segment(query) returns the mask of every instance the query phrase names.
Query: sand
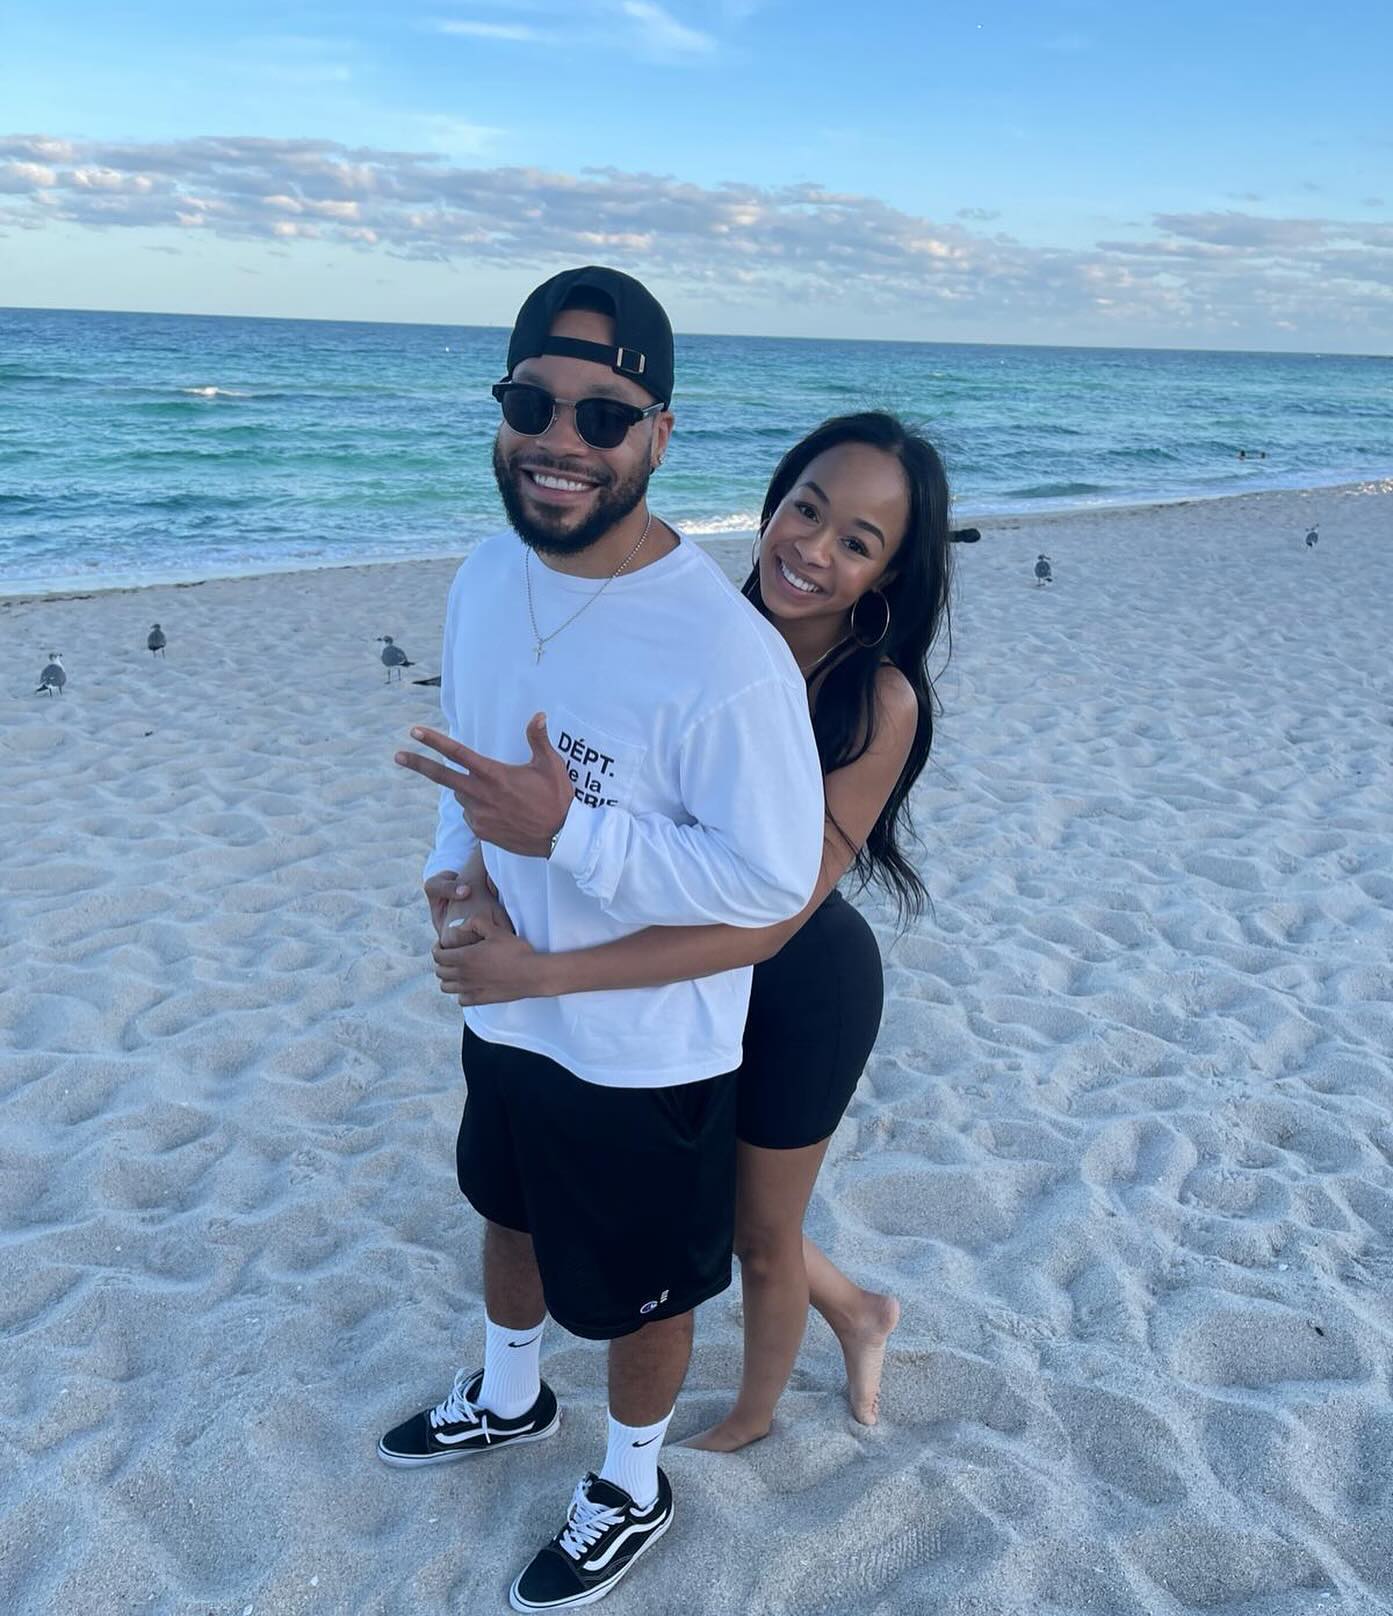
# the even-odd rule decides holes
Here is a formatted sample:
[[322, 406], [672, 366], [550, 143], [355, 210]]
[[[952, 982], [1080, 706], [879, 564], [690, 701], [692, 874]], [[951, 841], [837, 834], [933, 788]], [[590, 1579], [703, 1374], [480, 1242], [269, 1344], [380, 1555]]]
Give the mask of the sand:
[[[1393, 486], [1381, 485], [982, 525], [982, 543], [960, 548], [954, 648], [933, 762], [915, 798], [935, 910], [898, 940], [885, 907], [865, 899], [888, 959], [881, 1042], [831, 1151], [810, 1216], [811, 1231], [857, 1279], [903, 1299], [876, 1430], [848, 1418], [833, 1337], [815, 1322], [773, 1436], [734, 1458], [668, 1448], [677, 1525], [605, 1608], [630, 1613], [1289, 1616], [1393, 1610], [1393, 687]], [[553, 1443], [421, 1473], [390, 1472], [372, 1454], [380, 1430], [447, 1391], [454, 1368], [480, 1357], [479, 1225], [453, 1188], [457, 1010], [435, 988], [417, 876], [432, 824], [431, 792], [389, 762], [410, 723], [434, 716], [434, 690], [385, 683], [374, 636], [390, 632], [424, 673], [434, 673], [449, 562], [328, 571], [0, 605], [0, 1056], [4, 1077], [0, 1161], [0, 1610], [262, 1616], [504, 1611], [510, 1577], [558, 1524], [575, 1478], [604, 1451], [603, 1351], [550, 1330], [544, 1362], [567, 1419]], [[718, 1415], [738, 1373], [738, 1289], [704, 1307], [677, 1437]], [[52, 649], [70, 673], [63, 698], [30, 694]], [[1043, 548], [1058, 581], [1036, 590], [1030, 568]], [[163, 661], [143, 649], [157, 619], [170, 637]]]

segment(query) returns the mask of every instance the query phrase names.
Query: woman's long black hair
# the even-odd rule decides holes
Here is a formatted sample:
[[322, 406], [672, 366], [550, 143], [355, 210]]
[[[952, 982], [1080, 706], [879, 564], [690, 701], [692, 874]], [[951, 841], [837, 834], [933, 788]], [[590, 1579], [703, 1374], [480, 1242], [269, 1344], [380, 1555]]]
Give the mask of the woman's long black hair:
[[[921, 912], [928, 897], [926, 886], [900, 846], [900, 836], [913, 836], [907, 796], [927, 761], [932, 743], [936, 697], [928, 671], [928, 656], [942, 626], [947, 632], [951, 652], [949, 490], [941, 457], [924, 435], [891, 414], [877, 411], [840, 416], [822, 423], [786, 454], [776, 469], [765, 498], [760, 523], [761, 535], [777, 509], [816, 457], [845, 443], [867, 444], [894, 456], [904, 470], [910, 497], [907, 528], [886, 580], [879, 586], [890, 609], [889, 629], [884, 639], [871, 647], [853, 643], [836, 657], [819, 690], [812, 724], [824, 775], [855, 761], [866, 751], [874, 736], [876, 672], [886, 659], [907, 678], [918, 700], [918, 724], [908, 758], [882, 812], [862, 846], [855, 849], [854, 868], [863, 885], [876, 878], [894, 894], [901, 919]], [[756, 565], [742, 591], [766, 616]], [[878, 608], [866, 607], [859, 637], [870, 638], [883, 620]]]

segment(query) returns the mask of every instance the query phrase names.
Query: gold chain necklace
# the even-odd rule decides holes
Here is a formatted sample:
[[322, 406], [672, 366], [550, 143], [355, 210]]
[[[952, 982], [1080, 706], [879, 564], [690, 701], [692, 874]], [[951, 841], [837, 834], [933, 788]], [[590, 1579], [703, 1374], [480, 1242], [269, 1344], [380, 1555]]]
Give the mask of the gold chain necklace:
[[815, 660], [806, 671], [799, 669], [808, 684], [820, 669], [832, 656], [852, 639], [852, 635], [847, 635]]
[[650, 510], [643, 532], [629, 553], [615, 570], [592, 595], [588, 596], [579, 608], [549, 634], [543, 636], [539, 631], [535, 616], [530, 575], [530, 546], [525, 551], [524, 564], [528, 611], [534, 640], [534, 658], [536, 663], [540, 663], [546, 645], [555, 638], [599, 598], [614, 580], [627, 568], [642, 546], [652, 525], [653, 516]]

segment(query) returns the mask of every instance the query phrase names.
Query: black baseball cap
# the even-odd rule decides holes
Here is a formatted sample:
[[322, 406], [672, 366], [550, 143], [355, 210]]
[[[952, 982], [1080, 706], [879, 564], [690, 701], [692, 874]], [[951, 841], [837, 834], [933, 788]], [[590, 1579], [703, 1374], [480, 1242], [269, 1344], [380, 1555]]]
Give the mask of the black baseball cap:
[[[588, 266], [561, 272], [534, 290], [524, 302], [513, 328], [507, 356], [508, 377], [522, 361], [544, 355], [571, 357], [607, 365], [616, 373], [636, 382], [664, 405], [671, 402], [674, 379], [674, 347], [672, 327], [661, 305], [640, 282], [612, 268]], [[615, 347], [551, 334], [553, 321], [576, 291], [595, 293], [606, 303], [615, 323]]]

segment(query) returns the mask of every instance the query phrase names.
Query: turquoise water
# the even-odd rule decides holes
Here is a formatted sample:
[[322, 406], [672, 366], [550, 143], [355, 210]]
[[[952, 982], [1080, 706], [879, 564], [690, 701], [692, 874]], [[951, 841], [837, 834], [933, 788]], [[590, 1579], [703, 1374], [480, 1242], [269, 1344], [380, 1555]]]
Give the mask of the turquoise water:
[[[498, 410], [486, 389], [502, 372], [507, 334], [496, 329], [0, 309], [0, 592], [80, 588], [455, 553], [502, 523], [488, 458]], [[695, 534], [749, 531], [779, 453], [824, 416], [873, 405], [899, 409], [925, 422], [947, 459], [959, 517], [1334, 483], [1393, 473], [1393, 360], [1355, 357], [817, 341], [680, 336], [676, 434], [653, 499], [660, 512]], [[1265, 451], [1265, 460], [1238, 460], [1238, 450]]]

